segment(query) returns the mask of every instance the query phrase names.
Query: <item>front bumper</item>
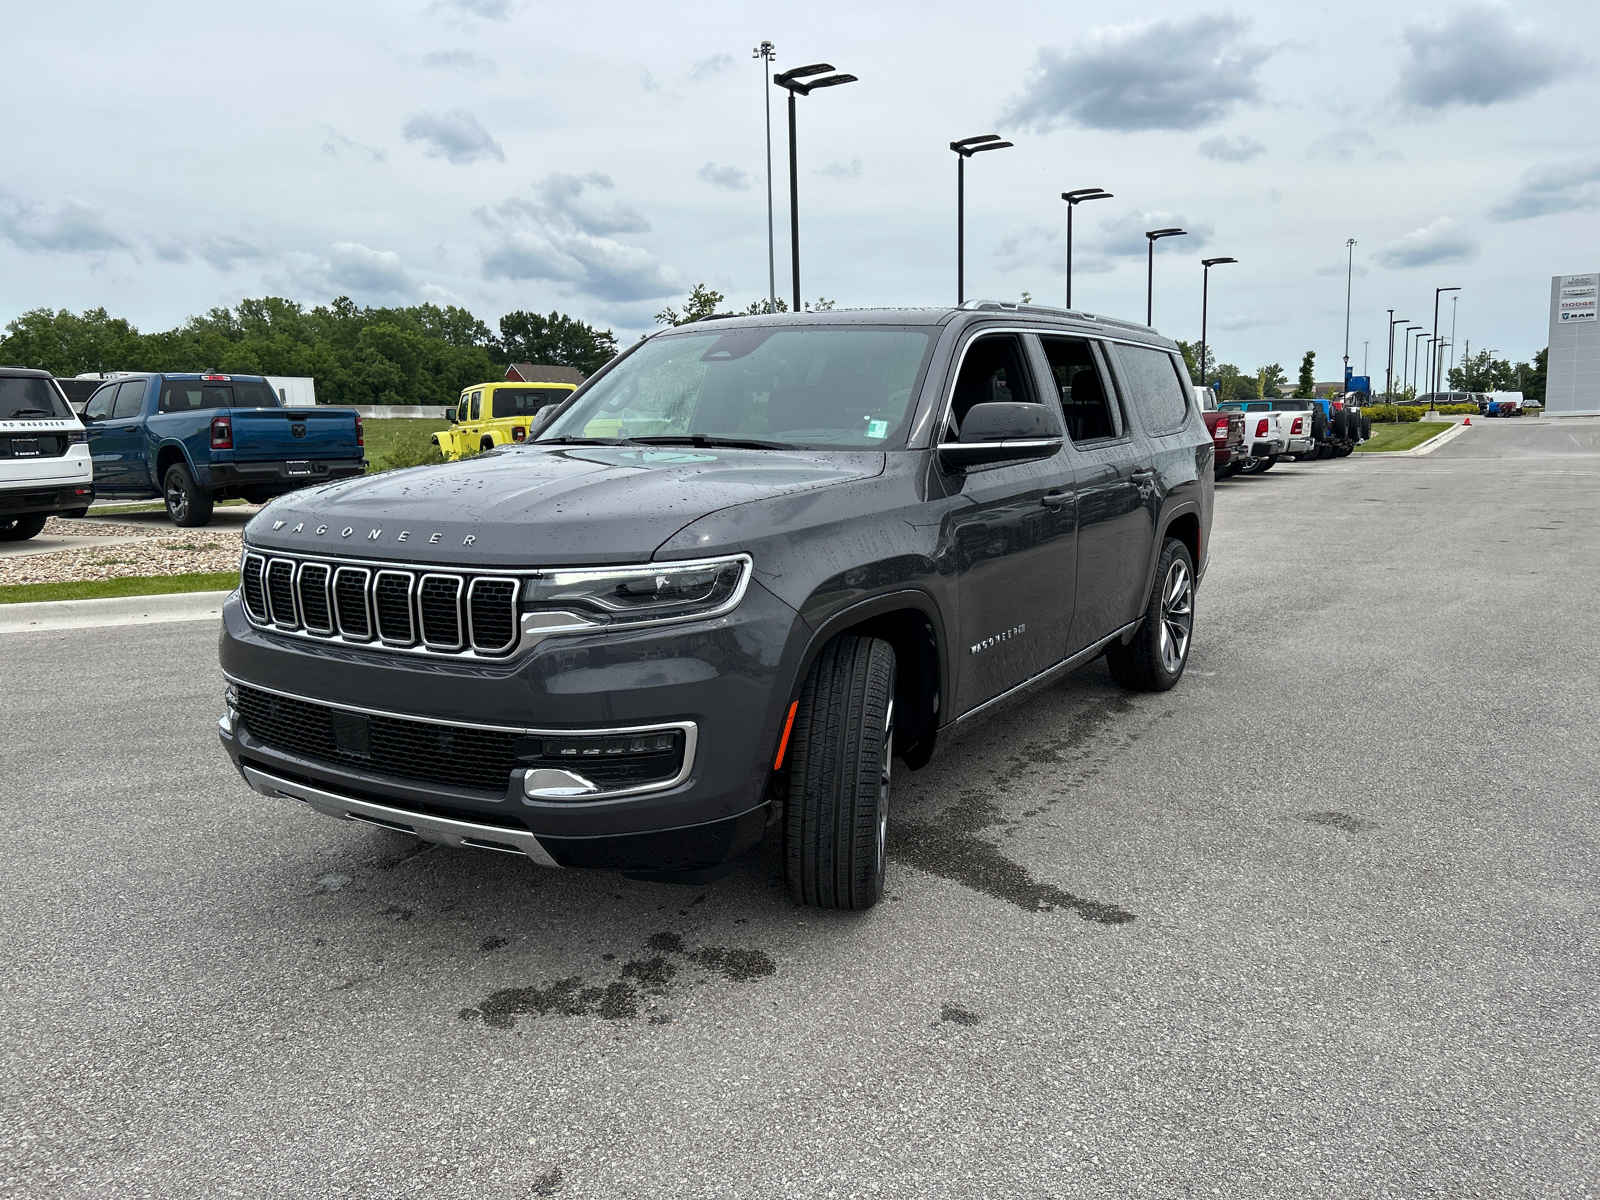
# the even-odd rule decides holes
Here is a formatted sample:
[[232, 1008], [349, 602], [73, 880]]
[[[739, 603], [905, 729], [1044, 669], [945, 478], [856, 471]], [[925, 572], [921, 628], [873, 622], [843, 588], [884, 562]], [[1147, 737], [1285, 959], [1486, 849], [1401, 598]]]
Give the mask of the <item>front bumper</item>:
[[325, 813], [408, 828], [421, 837], [471, 846], [497, 840], [537, 859], [536, 845], [557, 864], [663, 871], [702, 869], [736, 856], [758, 841], [769, 817], [766, 791], [796, 656], [790, 643], [804, 641], [805, 628], [793, 611], [754, 581], [737, 610], [710, 621], [617, 634], [548, 639], [519, 657], [503, 662], [445, 660], [309, 642], [254, 627], [235, 596], [224, 605], [220, 655], [225, 674], [237, 684], [327, 706], [437, 725], [446, 744], [452, 725], [566, 732], [573, 737], [602, 735], [635, 727], [677, 724], [696, 733], [684, 778], [638, 794], [547, 799], [528, 797], [522, 770], [507, 772], [502, 791], [452, 786], [377, 772], [348, 756], [310, 755], [265, 741], [236, 711], [224, 718], [220, 732], [224, 748], [251, 787], [269, 794], [290, 795]]

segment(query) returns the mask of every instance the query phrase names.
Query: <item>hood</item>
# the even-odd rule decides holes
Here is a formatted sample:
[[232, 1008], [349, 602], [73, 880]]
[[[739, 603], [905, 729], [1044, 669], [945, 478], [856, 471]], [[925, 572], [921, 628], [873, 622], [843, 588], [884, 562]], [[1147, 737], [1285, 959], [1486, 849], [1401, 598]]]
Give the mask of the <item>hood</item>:
[[299, 490], [274, 500], [245, 526], [246, 541], [259, 548], [328, 552], [355, 558], [504, 568], [644, 562], [679, 529], [722, 508], [873, 477], [885, 468], [883, 452], [818, 452], [593, 446], [546, 447], [506, 447], [455, 463], [391, 471], [365, 478]]

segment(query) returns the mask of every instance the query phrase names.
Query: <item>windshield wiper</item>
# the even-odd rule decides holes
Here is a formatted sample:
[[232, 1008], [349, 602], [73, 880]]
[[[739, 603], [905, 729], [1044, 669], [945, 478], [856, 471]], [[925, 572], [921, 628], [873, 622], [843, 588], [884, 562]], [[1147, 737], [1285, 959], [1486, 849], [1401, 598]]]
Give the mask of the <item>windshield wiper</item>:
[[618, 438], [596, 438], [572, 436], [561, 436], [547, 439], [539, 439], [527, 444], [532, 445], [592, 445], [615, 446], [625, 444], [625, 440]]
[[58, 415], [51, 410], [33, 408], [20, 408], [12, 411], [8, 419], [14, 419], [28, 415], [38, 415], [48, 417], [54, 417]]
[[789, 450], [795, 449], [792, 444], [754, 439], [729, 438], [700, 434], [685, 434], [681, 435], [654, 435], [629, 438], [631, 442], [654, 445], [688, 445], [700, 448], [727, 448]]

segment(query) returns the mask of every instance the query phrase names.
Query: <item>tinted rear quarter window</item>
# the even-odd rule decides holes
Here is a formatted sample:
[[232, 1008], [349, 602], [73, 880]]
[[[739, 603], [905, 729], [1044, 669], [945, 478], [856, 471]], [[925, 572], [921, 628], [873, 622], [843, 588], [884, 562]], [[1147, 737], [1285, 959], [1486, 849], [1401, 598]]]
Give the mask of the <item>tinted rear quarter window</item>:
[[1141, 411], [1147, 431], [1153, 434], [1171, 433], [1182, 427], [1188, 414], [1189, 404], [1188, 387], [1180, 377], [1173, 356], [1167, 351], [1148, 347], [1119, 344], [1115, 349], [1131, 390], [1133, 405]]
[[0, 420], [40, 420], [69, 418], [72, 414], [50, 380], [36, 377], [0, 376]]
[[145, 395], [147, 380], [127, 380], [118, 385], [117, 395], [111, 414], [113, 419], [137, 418], [141, 412]]
[[158, 411], [165, 413], [174, 412], [178, 413], [210, 409], [243, 408], [272, 408], [279, 407], [276, 395], [266, 383], [247, 381], [231, 381], [227, 383], [212, 383], [197, 379], [169, 379], [163, 381]]

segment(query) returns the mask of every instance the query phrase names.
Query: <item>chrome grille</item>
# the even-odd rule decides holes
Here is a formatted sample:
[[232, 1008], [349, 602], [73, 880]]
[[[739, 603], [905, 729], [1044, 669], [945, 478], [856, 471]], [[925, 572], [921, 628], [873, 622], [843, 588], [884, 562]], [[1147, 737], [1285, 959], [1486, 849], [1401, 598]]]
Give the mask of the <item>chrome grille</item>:
[[373, 604], [378, 634], [385, 643], [400, 646], [409, 646], [415, 642], [412, 606], [415, 577], [410, 572], [383, 570], [377, 573], [373, 590]]
[[301, 615], [306, 629], [311, 632], [326, 635], [335, 632], [329, 604], [328, 593], [330, 570], [324, 563], [301, 563], [297, 577], [297, 589]]
[[478, 657], [498, 657], [510, 654], [518, 643], [518, 578], [386, 566], [362, 567], [351, 563], [247, 552], [241, 564], [241, 591], [246, 613], [254, 624], [346, 643], [380, 643], [387, 649]]

